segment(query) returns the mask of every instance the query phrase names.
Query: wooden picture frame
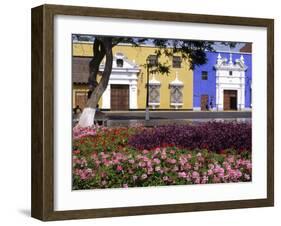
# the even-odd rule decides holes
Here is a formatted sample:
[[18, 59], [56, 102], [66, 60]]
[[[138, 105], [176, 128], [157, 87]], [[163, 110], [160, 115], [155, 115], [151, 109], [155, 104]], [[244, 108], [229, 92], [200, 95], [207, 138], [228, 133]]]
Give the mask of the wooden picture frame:
[[[85, 7], [52, 5], [43, 5], [32, 9], [32, 123], [32, 191], [31, 213], [32, 217], [45, 221], [56, 220], [91, 218], [121, 216], [170, 213], [192, 211], [200, 211], [243, 208], [274, 206], [274, 19], [269, 19], [203, 15], [176, 13], [129, 10]], [[267, 198], [243, 200], [191, 203], [183, 203], [163, 205], [91, 209], [81, 209], [65, 211], [55, 211], [54, 206], [54, 95], [54, 15], [61, 15], [115, 18], [148, 20], [198, 23], [222, 25], [232, 25], [262, 27], [267, 29], [267, 151]]]

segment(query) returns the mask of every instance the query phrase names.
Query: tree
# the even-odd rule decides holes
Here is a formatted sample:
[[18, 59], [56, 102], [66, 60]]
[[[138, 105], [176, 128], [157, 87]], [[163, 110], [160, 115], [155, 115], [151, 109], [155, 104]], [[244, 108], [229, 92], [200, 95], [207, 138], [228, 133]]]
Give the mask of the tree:
[[[93, 41], [93, 56], [89, 64], [89, 79], [88, 77], [89, 92], [87, 104], [82, 113], [78, 124], [82, 127], [93, 126], [96, 107], [99, 100], [107, 87], [112, 69], [113, 57], [112, 49], [120, 43], [129, 43], [133, 46], [138, 46], [144, 43], [150, 43], [157, 47], [155, 54], [157, 59], [161, 56], [171, 57], [175, 54], [180, 54], [183, 60], [187, 61], [189, 63], [190, 69], [194, 69], [195, 66], [204, 64], [207, 62], [206, 51], [213, 51], [213, 46], [214, 42], [204, 41], [176, 40], [157, 39], [135, 38], [114, 37], [106, 36], [85, 36], [75, 35], [72, 39], [85, 40], [89, 40]], [[164, 62], [157, 60], [157, 64], [153, 69], [152, 73], [158, 72], [162, 74], [169, 74], [170, 64], [169, 66], [168, 61]], [[105, 65], [99, 83], [97, 80], [100, 65], [102, 62], [105, 58]]]

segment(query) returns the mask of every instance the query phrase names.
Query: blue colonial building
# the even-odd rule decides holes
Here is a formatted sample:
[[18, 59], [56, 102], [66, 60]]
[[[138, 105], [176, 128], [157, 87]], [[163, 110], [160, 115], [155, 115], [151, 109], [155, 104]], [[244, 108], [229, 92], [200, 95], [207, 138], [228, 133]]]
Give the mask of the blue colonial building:
[[252, 93], [251, 89], [252, 85], [252, 53], [240, 53], [218, 52], [207, 52], [207, 56], [208, 62], [194, 69], [193, 90], [193, 110], [251, 110], [251, 99]]

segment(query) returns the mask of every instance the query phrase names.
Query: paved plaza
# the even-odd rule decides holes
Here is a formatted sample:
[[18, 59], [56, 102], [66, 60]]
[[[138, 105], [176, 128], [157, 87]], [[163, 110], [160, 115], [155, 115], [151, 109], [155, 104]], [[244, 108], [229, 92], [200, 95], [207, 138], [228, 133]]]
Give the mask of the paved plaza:
[[249, 111], [227, 111], [222, 112], [216, 111], [213, 112], [209, 111], [193, 112], [195, 111], [150, 111], [150, 120], [145, 120], [145, 111], [106, 111], [101, 113], [99, 112], [96, 117], [96, 121], [101, 118], [105, 119], [107, 126], [121, 126], [142, 125], [147, 126], [162, 125], [174, 123], [178, 124], [187, 123], [191, 123], [211, 121], [236, 121], [251, 122], [252, 113]]

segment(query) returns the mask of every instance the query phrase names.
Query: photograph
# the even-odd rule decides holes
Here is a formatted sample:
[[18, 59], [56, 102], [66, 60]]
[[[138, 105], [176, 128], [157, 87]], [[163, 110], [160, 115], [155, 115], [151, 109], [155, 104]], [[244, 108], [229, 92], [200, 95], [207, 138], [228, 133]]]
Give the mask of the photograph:
[[72, 62], [72, 97], [72, 190], [127, 188], [157, 186], [183, 185], [206, 186], [203, 184], [237, 183], [252, 183], [252, 42], [233, 42], [226, 40], [201, 40], [111, 36], [73, 33], [71, 38]]
[[31, 213], [32, 217], [45, 221], [159, 214], [264, 207], [274, 206], [274, 19], [234, 16], [227, 14], [214, 15], [159, 11], [154, 11], [45, 4], [32, 9], [32, 77], [32, 90]]

